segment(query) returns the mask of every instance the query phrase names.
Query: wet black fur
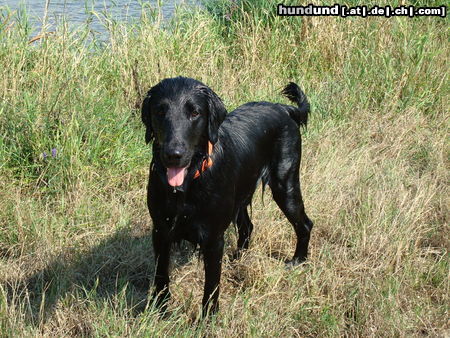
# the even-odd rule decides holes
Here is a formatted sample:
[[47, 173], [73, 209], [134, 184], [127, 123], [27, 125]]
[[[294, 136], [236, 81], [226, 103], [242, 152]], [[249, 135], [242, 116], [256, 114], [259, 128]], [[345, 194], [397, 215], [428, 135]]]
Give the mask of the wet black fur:
[[[142, 119], [146, 127], [146, 143], [153, 141], [153, 150], [148, 189], [148, 206], [153, 222], [153, 244], [156, 258], [155, 293], [158, 305], [165, 309], [169, 293], [169, 270], [170, 248], [173, 243], [185, 239], [199, 246], [205, 262], [205, 281], [203, 301], [203, 311], [217, 312], [224, 239], [223, 235], [230, 223], [235, 221], [239, 234], [237, 254], [248, 247], [253, 226], [247, 210], [259, 180], [269, 185], [274, 199], [294, 228], [297, 236], [297, 243], [293, 259], [287, 263], [294, 266], [306, 260], [309, 240], [313, 224], [305, 212], [300, 190], [299, 173], [301, 150], [300, 126], [306, 126], [310, 107], [304, 94], [296, 84], [291, 82], [281, 92], [298, 106], [261, 102], [246, 103], [227, 115], [221, 99], [209, 88], [200, 82], [189, 78], [178, 77], [163, 80], [149, 90], [142, 107]], [[169, 186], [166, 174], [166, 167], [187, 167], [187, 175], [182, 186], [174, 188]], [[193, 178], [207, 152], [207, 140], [215, 144], [212, 156], [213, 166], [202, 173], [198, 179]]]

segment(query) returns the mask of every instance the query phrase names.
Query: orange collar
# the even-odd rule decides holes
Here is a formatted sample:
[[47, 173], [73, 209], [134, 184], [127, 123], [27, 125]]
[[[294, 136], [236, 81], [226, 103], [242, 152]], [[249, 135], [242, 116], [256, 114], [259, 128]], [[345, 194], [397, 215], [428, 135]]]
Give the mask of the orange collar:
[[208, 143], [208, 153], [205, 159], [204, 158], [201, 167], [201, 169], [196, 171], [194, 175], [194, 179], [200, 177], [200, 174], [207, 170], [209, 168], [213, 165], [213, 162], [211, 158], [212, 153], [213, 149], [213, 145], [209, 140]]

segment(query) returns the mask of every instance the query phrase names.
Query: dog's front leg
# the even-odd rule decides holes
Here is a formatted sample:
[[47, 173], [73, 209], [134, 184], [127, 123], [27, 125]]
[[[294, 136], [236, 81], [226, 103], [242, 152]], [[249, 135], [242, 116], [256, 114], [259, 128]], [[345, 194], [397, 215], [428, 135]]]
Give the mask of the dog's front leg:
[[163, 311], [165, 311], [167, 307], [167, 301], [170, 297], [169, 286], [169, 266], [171, 242], [169, 238], [168, 231], [165, 227], [157, 228], [159, 227], [154, 227], [152, 236], [155, 259], [156, 270], [154, 282], [155, 288], [154, 295], [152, 296], [156, 297], [156, 305]]
[[202, 303], [203, 307], [203, 316], [207, 316], [208, 312], [213, 313], [217, 312], [218, 310], [219, 287], [220, 281], [222, 260], [224, 243], [223, 235], [218, 237], [220, 238], [208, 239], [202, 246], [202, 250], [204, 258], [205, 281], [204, 290], [204, 294]]

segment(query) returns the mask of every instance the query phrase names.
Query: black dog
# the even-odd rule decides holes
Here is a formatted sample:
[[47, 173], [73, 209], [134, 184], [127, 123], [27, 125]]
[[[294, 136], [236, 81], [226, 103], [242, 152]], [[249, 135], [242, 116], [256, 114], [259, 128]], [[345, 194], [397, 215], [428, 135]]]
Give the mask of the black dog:
[[299, 169], [301, 152], [300, 125], [306, 126], [309, 110], [309, 105], [304, 94], [295, 83], [287, 84], [282, 93], [299, 107], [263, 102], [255, 102], [244, 104], [228, 115], [220, 98], [209, 88], [200, 82], [190, 78], [178, 77], [163, 80], [149, 90], [142, 107], [142, 119], [146, 127], [145, 139], [148, 144], [154, 138], [148, 190], [148, 206], [153, 222], [153, 244], [156, 258], [155, 293], [158, 305], [165, 309], [169, 293], [169, 263], [171, 244], [183, 239], [199, 245], [204, 258], [205, 280], [203, 303], [204, 314], [209, 310], [213, 312], [217, 311], [224, 240], [223, 234], [231, 222], [235, 222], [239, 231], [238, 251], [247, 248], [253, 227], [247, 209], [259, 181], [270, 186], [274, 199], [294, 228], [297, 236], [297, 244], [293, 259], [287, 263], [295, 266], [306, 259], [309, 239], [313, 224], [305, 212], [300, 190]]

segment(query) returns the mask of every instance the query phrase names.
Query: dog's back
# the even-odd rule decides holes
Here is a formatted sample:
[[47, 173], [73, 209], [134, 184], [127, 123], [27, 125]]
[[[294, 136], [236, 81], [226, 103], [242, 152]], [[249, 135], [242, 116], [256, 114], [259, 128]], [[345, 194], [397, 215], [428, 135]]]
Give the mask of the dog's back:
[[[283, 89], [282, 93], [293, 102], [297, 104], [297, 106], [262, 101], [246, 103], [240, 106], [227, 115], [219, 130], [219, 141], [217, 147], [218, 155], [228, 162], [234, 158], [236, 165], [250, 165], [254, 169], [277, 160], [286, 160], [286, 155], [292, 158], [293, 154], [287, 154], [288, 149], [300, 155], [300, 135], [298, 131], [300, 126], [306, 127], [310, 110], [310, 106], [305, 95], [297, 85], [291, 82]], [[223, 156], [223, 152], [228, 154]]]
[[[247, 136], [251, 136], [257, 132], [261, 127], [264, 134], [270, 132], [267, 128], [273, 129], [276, 131], [285, 128], [295, 122], [297, 128], [301, 126], [306, 128], [310, 109], [310, 105], [305, 95], [296, 83], [291, 82], [282, 90], [282, 94], [298, 106], [288, 105], [263, 101], [255, 102], [250, 102], [240, 106], [227, 115], [221, 127], [223, 133], [229, 131], [233, 135], [229, 135], [233, 138], [239, 139], [239, 135]], [[287, 119], [285, 114], [291, 118]]]

